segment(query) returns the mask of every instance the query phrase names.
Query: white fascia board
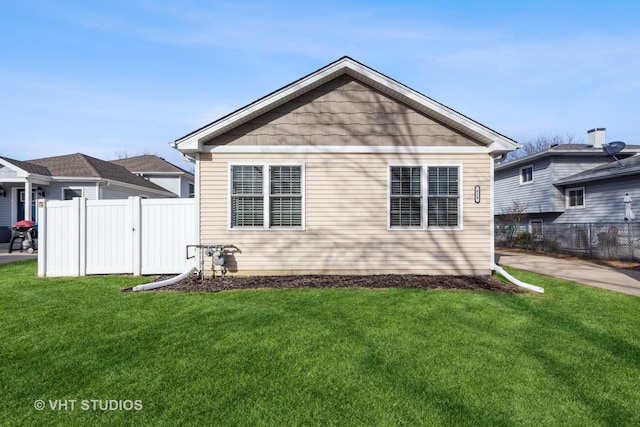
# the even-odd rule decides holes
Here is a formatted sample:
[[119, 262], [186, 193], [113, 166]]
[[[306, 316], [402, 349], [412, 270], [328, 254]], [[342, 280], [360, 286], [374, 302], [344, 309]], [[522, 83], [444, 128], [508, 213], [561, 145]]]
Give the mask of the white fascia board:
[[173, 172], [136, 172], [132, 171], [130, 172], [139, 176], [152, 177], [156, 176], [169, 177], [180, 177], [178, 176], [189, 174], [186, 172], [177, 172], [179, 171]]
[[97, 182], [104, 181], [104, 179], [102, 178], [90, 177], [78, 177], [58, 176], [52, 176], [50, 181], [59, 182], [74, 182], [72, 181], [81, 182]]
[[273, 153], [284, 154], [307, 153], [358, 154], [467, 154], [487, 154], [491, 151], [486, 147], [424, 146], [335, 146], [313, 145], [219, 145], [217, 146], [204, 146], [202, 151], [213, 153], [230, 153], [239, 154], [262, 153], [266, 154]]
[[0, 158], [0, 164], [13, 171], [16, 172], [16, 176], [20, 178], [25, 178], [29, 176], [28, 172], [9, 162], [5, 160]]
[[1, 165], [16, 172], [16, 177], [4, 177], [0, 179], [5, 182], [23, 182], [28, 179], [32, 183], [43, 185], [48, 185], [51, 179], [51, 177], [44, 175], [29, 172], [17, 166], [12, 163], [0, 158], [0, 165]]
[[23, 183], [27, 181], [33, 184], [45, 185], [49, 185], [51, 181], [51, 177], [36, 174], [32, 174], [26, 173], [26, 175], [19, 175], [15, 177], [0, 177], [0, 182], [13, 183]]

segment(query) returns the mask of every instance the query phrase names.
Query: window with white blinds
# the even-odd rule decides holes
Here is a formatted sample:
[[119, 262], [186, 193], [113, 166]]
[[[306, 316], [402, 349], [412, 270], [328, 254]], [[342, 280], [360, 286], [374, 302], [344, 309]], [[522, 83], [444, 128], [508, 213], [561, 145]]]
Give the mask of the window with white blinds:
[[[390, 228], [458, 228], [460, 224], [460, 187], [459, 166], [427, 166], [390, 166], [389, 210], [389, 222]], [[422, 219], [426, 217], [426, 222]]]
[[258, 165], [254, 166], [235, 165], [231, 167], [231, 184], [232, 188], [231, 205], [231, 228], [249, 227], [266, 228], [301, 228], [303, 224], [303, 169], [301, 165]]
[[428, 167], [428, 227], [457, 227], [459, 214], [459, 192], [458, 167]]
[[298, 227], [302, 226], [302, 171], [300, 166], [270, 166], [271, 181], [270, 196], [270, 227]]
[[232, 188], [231, 211], [231, 221], [233, 227], [262, 227], [264, 223], [263, 166], [232, 166]]
[[391, 227], [420, 227], [422, 223], [421, 221], [422, 205], [421, 180], [421, 167], [391, 167], [391, 180], [390, 221]]

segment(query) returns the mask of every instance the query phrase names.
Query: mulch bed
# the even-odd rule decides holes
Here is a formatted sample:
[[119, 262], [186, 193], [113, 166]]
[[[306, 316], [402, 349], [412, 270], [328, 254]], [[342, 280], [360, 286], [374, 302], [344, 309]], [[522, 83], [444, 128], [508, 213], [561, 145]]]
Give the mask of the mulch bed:
[[[478, 290], [508, 293], [516, 293], [525, 292], [521, 288], [502, 282], [491, 276], [486, 277], [472, 276], [439, 276], [417, 275], [301, 275], [279, 276], [222, 277], [207, 277], [202, 279], [194, 275], [177, 283], [153, 290], [154, 291], [213, 292], [232, 290], [255, 289], [329, 288], [359, 288], [372, 289], [405, 288], [460, 290]], [[164, 280], [168, 277], [161, 277], [157, 280]]]

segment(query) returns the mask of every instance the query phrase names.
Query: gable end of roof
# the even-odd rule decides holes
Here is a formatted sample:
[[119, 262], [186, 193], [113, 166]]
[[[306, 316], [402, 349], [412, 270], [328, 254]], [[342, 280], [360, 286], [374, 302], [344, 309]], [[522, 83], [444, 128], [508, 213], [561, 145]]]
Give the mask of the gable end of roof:
[[345, 56], [330, 64], [225, 116], [178, 139], [175, 143], [176, 148], [184, 153], [194, 153], [202, 150], [204, 141], [211, 139], [247, 122], [311, 90], [340, 76], [346, 74], [401, 102], [486, 145], [491, 152], [505, 153], [520, 147], [517, 142], [418, 92], [385, 75], [380, 73], [349, 57]]

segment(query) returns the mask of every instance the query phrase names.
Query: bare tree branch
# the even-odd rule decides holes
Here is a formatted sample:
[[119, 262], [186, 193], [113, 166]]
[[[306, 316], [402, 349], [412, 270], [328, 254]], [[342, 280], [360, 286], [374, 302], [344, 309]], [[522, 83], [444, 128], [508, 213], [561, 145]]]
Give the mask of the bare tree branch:
[[574, 134], [567, 134], [564, 136], [557, 135], [542, 135], [523, 143], [523, 147], [515, 151], [509, 153], [506, 158], [502, 163], [512, 161], [518, 159], [540, 152], [544, 151], [555, 145], [568, 144], [577, 144], [577, 142]]

